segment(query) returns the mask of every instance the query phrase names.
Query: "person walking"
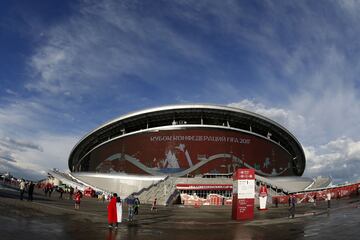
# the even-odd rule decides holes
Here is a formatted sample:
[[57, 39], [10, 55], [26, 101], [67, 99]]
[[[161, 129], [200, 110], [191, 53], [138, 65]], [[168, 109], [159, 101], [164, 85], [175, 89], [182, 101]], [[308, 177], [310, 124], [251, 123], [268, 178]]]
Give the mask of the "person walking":
[[74, 197], [75, 203], [75, 209], [78, 210], [79, 210], [80, 206], [81, 199], [82, 193], [81, 195], [80, 191], [77, 191]]
[[51, 195], [54, 189], [54, 188], [53, 184], [51, 184], [49, 183], [48, 193], [48, 197], [51, 198]]
[[329, 191], [326, 195], [327, 204], [327, 208], [330, 209], [331, 205], [331, 194]]
[[108, 213], [108, 227], [111, 228], [115, 225], [115, 228], [117, 228], [117, 220], [118, 222], [117, 213], [116, 205], [117, 201], [117, 195], [118, 194], [114, 193], [110, 200], [110, 201], [107, 207]]
[[136, 197], [134, 201], [134, 215], [138, 215], [139, 205], [140, 207], [140, 201], [138, 197]]
[[157, 205], [156, 207], [157, 203], [157, 198], [155, 198], [152, 205], [151, 210], [152, 212], [154, 209], [157, 213]]
[[48, 190], [48, 184], [45, 184], [43, 188], [45, 196], [46, 198], [48, 195], [49, 188]]
[[23, 200], [23, 198], [25, 190], [26, 185], [24, 180], [22, 178], [19, 185], [20, 195], [20, 200]]
[[291, 207], [291, 194], [288, 199], [288, 206]]
[[28, 191], [28, 201], [33, 201], [33, 193], [35, 185], [32, 181], [29, 182]]
[[74, 192], [74, 188], [72, 187], [70, 187], [69, 192], [69, 199], [72, 199], [73, 197]]
[[292, 217], [290, 218], [294, 218], [295, 214], [296, 198], [293, 194], [290, 196], [290, 201], [291, 205], [289, 209], [289, 218]]
[[58, 191], [60, 195], [59, 194], [59, 199], [63, 199], [63, 196], [64, 190], [61, 186], [60, 188], [59, 186]]
[[127, 198], [128, 212], [128, 219], [131, 223], [133, 221], [134, 211], [134, 209], [135, 199], [133, 194], [132, 194]]

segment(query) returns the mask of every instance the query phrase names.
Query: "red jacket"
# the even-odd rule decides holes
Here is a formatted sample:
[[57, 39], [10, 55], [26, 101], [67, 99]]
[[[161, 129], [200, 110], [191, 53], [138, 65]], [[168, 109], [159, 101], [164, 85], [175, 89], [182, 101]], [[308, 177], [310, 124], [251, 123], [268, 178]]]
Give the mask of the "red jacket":
[[108, 221], [109, 225], [111, 223], [116, 223], [117, 221], [117, 217], [116, 202], [116, 198], [114, 197], [112, 197], [107, 207], [108, 209]]
[[267, 190], [266, 186], [262, 186], [264, 185], [260, 186], [259, 196], [262, 197], [269, 195], [267, 194]]
[[75, 202], [80, 203], [81, 198], [81, 194], [78, 192], [77, 192], [74, 197]]

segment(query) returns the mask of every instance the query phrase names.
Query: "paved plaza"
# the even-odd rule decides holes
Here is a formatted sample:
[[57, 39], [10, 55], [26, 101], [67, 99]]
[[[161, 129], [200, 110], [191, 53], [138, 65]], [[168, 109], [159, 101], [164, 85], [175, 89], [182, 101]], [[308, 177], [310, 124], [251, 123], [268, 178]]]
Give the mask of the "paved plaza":
[[39, 191], [35, 194], [33, 202], [19, 201], [19, 194], [17, 190], [0, 185], [0, 239], [6, 240], [11, 239], [29, 239], [33, 240], [46, 239], [164, 239], [187, 239], [205, 240], [214, 239], [359, 239], [360, 233], [359, 223], [360, 219], [359, 197], [337, 200], [332, 200], [332, 206], [328, 212], [325, 202], [319, 202], [316, 207], [312, 204], [298, 204], [295, 219], [288, 219], [288, 206], [271, 207], [266, 211], [255, 210], [255, 217], [253, 221], [239, 222], [231, 220], [231, 207], [227, 206], [216, 207], [212, 206], [204, 206], [197, 208], [178, 205], [167, 207], [159, 207], [158, 212], [150, 212], [150, 205], [141, 205], [139, 214], [135, 218], [134, 222], [123, 221], [117, 230], [108, 230], [107, 225], [107, 203], [94, 199], [82, 198], [80, 210], [74, 210], [73, 201], [68, 199], [59, 200], [56, 192], [48, 199]]

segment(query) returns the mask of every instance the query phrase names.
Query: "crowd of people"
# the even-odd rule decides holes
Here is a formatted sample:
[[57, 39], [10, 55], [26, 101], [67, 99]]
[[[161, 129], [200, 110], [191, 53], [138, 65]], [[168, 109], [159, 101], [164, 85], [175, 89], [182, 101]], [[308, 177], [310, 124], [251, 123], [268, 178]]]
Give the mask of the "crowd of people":
[[[20, 200], [21, 200], [25, 199], [24, 198], [26, 192], [28, 197], [27, 200], [29, 201], [33, 201], [34, 197], [33, 196], [35, 187], [42, 190], [44, 193], [45, 197], [51, 198], [53, 192], [55, 191], [59, 193], [59, 199], [63, 199], [63, 195], [64, 193], [68, 193], [68, 197], [65, 198], [70, 199], [78, 199], [78, 195], [82, 195], [81, 191], [78, 190], [71, 187], [57, 186], [49, 182], [35, 184], [33, 181], [26, 181], [23, 179], [18, 180], [18, 184], [20, 195]], [[76, 201], [79, 202], [79, 200]]]

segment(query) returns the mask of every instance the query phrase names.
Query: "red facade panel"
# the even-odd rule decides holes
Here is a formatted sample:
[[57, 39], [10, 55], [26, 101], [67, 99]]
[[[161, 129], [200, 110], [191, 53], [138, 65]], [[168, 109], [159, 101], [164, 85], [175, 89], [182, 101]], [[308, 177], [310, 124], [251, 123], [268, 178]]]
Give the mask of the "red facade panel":
[[164, 130], [153, 132], [144, 132], [122, 137], [102, 145], [90, 153], [89, 158], [89, 171], [108, 172], [114, 171], [135, 174], [158, 175], [163, 174], [179, 176], [203, 174], [208, 173], [231, 173], [238, 168], [254, 168], [258, 174], [266, 176], [293, 175], [292, 169], [290, 164], [292, 157], [286, 150], [268, 139], [257, 136], [249, 133], [223, 129], [198, 129], [174, 130]]

